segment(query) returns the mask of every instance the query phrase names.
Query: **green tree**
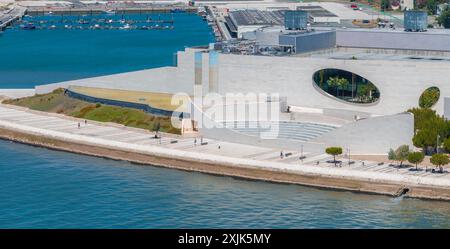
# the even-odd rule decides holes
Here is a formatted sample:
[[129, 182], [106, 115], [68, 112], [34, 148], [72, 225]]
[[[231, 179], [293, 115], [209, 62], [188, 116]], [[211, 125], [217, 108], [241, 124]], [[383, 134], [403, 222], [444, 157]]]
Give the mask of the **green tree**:
[[436, 147], [437, 139], [437, 134], [435, 131], [427, 129], [422, 129], [424, 130], [419, 130], [413, 137], [412, 142], [413, 140], [413, 145], [419, 148], [421, 148], [426, 152], [431, 147]]
[[450, 151], [450, 137], [448, 138], [447, 138], [444, 140], [442, 145], [446, 152], [449, 153]]
[[340, 96], [339, 95], [339, 91], [340, 89], [343, 90], [347, 88], [349, 84], [349, 81], [345, 78], [341, 78], [337, 76], [335, 77], [330, 77], [327, 81], [328, 86], [329, 86], [335, 89], [336, 91], [336, 97]]
[[437, 167], [439, 167], [439, 168], [442, 173], [443, 169], [443, 166], [448, 164], [450, 161], [447, 155], [442, 153], [436, 153], [430, 158], [430, 162]]
[[329, 147], [327, 148], [326, 148], [325, 152], [328, 154], [333, 156], [333, 161], [336, 167], [336, 156], [342, 154], [342, 150], [343, 151], [341, 147]]
[[323, 89], [324, 77], [324, 70], [320, 70], [319, 75], [320, 88]]
[[419, 99], [419, 106], [422, 108], [430, 108], [438, 101], [440, 96], [440, 92], [439, 88], [435, 87], [430, 87], [423, 92]]
[[408, 145], [400, 145], [395, 151], [395, 156], [396, 160], [400, 162], [400, 166], [402, 166], [403, 162], [403, 161], [407, 160], [409, 153], [410, 150]]
[[436, 0], [427, 0], [426, 5], [429, 14], [434, 15], [436, 14], [438, 3]]
[[418, 147], [428, 149], [431, 147], [436, 147], [437, 143], [438, 135], [439, 137], [439, 144], [444, 140], [449, 137], [450, 133], [450, 122], [441, 116], [437, 115], [435, 111], [427, 108], [413, 108], [408, 111], [414, 114], [414, 126], [415, 134], [413, 138], [413, 144]]
[[391, 148], [388, 153], [388, 159], [392, 161], [396, 161], [396, 156], [395, 151]]
[[381, 2], [380, 7], [382, 11], [385, 11], [389, 9], [390, 5], [390, 1], [388, 0], [381, 0]]
[[409, 163], [415, 164], [416, 168], [417, 171], [418, 169], [418, 164], [420, 164], [424, 159], [424, 154], [421, 152], [410, 152], [407, 159]]
[[335, 89], [336, 91], [336, 97], [338, 96], [339, 84], [340, 84], [339, 81], [339, 77], [335, 76], [337, 77], [330, 77], [327, 81], [328, 86]]
[[158, 132], [159, 132], [161, 127], [160, 122], [155, 122], [153, 125], [153, 131]]
[[344, 90], [348, 88], [349, 84], [349, 81], [345, 78], [340, 78], [339, 81], [339, 87], [342, 91], [342, 96], [344, 96]]
[[357, 93], [356, 93], [358, 98], [362, 101], [367, 101], [371, 99], [372, 97], [372, 92], [377, 89], [376, 88], [371, 82], [366, 83], [368, 84], [363, 84], [359, 86], [358, 85]]
[[450, 27], [450, 7], [447, 7], [441, 14], [437, 19], [439, 25], [443, 26], [444, 28], [449, 29]]

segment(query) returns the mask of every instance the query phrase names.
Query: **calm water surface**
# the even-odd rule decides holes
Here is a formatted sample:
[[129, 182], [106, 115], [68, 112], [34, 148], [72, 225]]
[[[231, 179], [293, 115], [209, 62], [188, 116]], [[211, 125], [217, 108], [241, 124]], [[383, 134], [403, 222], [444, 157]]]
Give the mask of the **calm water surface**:
[[[0, 228], [332, 228], [336, 227], [347, 228], [427, 228], [450, 227], [450, 203], [404, 199], [397, 199], [381, 196], [322, 190], [297, 186], [242, 180], [147, 166], [139, 166], [128, 163], [54, 151], [0, 140]], [[0, 88], [25, 88], [40, 84], [169, 65], [173, 64], [173, 54], [185, 46], [203, 45], [213, 40], [212, 33], [204, 21], [194, 15], [176, 14], [175, 18], [175, 29], [158, 31], [138, 30], [46, 30], [26, 31], [17, 29], [9, 30], [0, 38]]]
[[218, 228], [364, 228], [450, 228], [450, 203], [409, 199], [396, 199], [383, 196], [324, 190], [305, 187], [235, 179], [230, 177], [221, 177], [149, 166], [139, 166], [125, 162], [109, 160], [44, 149], [0, 140], [0, 228]]

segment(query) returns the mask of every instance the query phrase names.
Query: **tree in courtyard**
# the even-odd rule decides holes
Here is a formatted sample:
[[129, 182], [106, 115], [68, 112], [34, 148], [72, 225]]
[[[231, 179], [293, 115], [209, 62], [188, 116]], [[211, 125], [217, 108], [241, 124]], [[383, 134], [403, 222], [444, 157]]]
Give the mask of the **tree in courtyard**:
[[418, 164], [420, 164], [424, 159], [424, 154], [421, 152], [412, 152], [408, 154], [408, 158], [407, 159], [409, 163], [415, 164], [416, 168], [416, 172], [418, 169]]
[[324, 70], [320, 70], [319, 73], [319, 80], [320, 88], [323, 89], [324, 77]]
[[450, 161], [447, 155], [442, 153], [436, 153], [430, 158], [430, 162], [437, 167], [439, 167], [440, 172], [444, 171], [443, 170], [443, 166], [448, 164]]
[[442, 26], [447, 29], [449, 29], [450, 27], [450, 7], [448, 7], [443, 11], [442, 11], [441, 15], [437, 18], [438, 24]]
[[326, 148], [325, 152], [328, 154], [333, 156], [333, 161], [336, 167], [336, 157], [337, 155], [341, 155], [343, 150], [342, 149], [341, 147], [330, 147]]
[[395, 151], [395, 156], [396, 160], [400, 162], [400, 167], [402, 166], [403, 162], [403, 161], [407, 160], [409, 153], [409, 146], [407, 145], [400, 145]]
[[339, 84], [339, 79], [336, 75], [336, 77], [330, 77], [327, 81], [328, 86], [335, 89], [336, 91], [336, 96], [338, 96]]
[[359, 86], [358, 87], [356, 94], [359, 99], [364, 102], [367, 102], [371, 100], [372, 98], [372, 92], [377, 89], [376, 88], [372, 83], [368, 82], [367, 84], [363, 84]]
[[339, 87], [342, 91], [342, 95], [344, 98], [344, 90], [348, 88], [349, 84], [349, 81], [345, 78], [340, 78], [339, 83]]
[[337, 75], [336, 77], [332, 77], [327, 80], [327, 84], [331, 87], [335, 89], [336, 89], [336, 97], [340, 96], [339, 95], [339, 91], [340, 89], [343, 90], [347, 88], [349, 84], [349, 81], [345, 78], [339, 78]]

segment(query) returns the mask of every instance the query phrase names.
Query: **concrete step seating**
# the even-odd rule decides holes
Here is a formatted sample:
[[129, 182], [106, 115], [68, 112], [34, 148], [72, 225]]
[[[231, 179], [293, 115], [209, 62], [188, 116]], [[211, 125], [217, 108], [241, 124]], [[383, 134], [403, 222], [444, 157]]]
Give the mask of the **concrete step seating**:
[[225, 126], [224, 127], [246, 135], [253, 136], [259, 136], [262, 132], [273, 135], [279, 139], [287, 139], [301, 141], [305, 142], [313, 139], [331, 131], [337, 128], [337, 126], [322, 124], [304, 122], [282, 121], [266, 121], [262, 122], [254, 121], [225, 121], [221, 123]]

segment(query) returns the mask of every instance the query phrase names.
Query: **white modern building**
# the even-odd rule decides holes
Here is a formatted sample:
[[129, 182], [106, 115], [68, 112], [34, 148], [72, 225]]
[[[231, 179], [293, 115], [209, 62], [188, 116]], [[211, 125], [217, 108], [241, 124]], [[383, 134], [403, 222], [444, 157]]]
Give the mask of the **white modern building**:
[[[354, 153], [377, 154], [386, 153], [388, 149], [404, 144], [410, 144], [413, 133], [413, 116], [406, 110], [418, 106], [420, 96], [429, 87], [438, 87], [441, 96], [432, 108], [444, 115], [445, 97], [450, 97], [450, 48], [429, 46], [429, 50], [423, 49], [424, 43], [404, 49], [371, 46], [367, 47], [352, 47], [349, 42], [346, 46], [340, 46], [287, 56], [269, 56], [238, 54], [227, 54], [213, 51], [209, 48], [191, 48], [178, 52], [177, 66], [166, 67], [40, 86], [36, 87], [36, 93], [46, 93], [58, 87], [65, 87], [76, 85], [150, 92], [178, 93], [182, 92], [192, 96], [201, 90], [203, 96], [210, 92], [217, 93], [224, 96], [229, 93], [256, 94], [277, 94], [284, 100], [293, 112], [289, 114], [281, 113], [280, 138], [265, 141], [254, 135], [255, 131], [238, 129], [202, 129], [203, 135], [219, 139], [237, 141], [251, 144], [260, 143], [271, 146], [294, 148], [302, 146], [311, 150], [323, 150], [324, 146], [339, 145], [351, 149]], [[338, 86], [332, 86], [332, 78], [346, 78], [346, 84]], [[407, 33], [402, 31], [402, 37], [410, 35], [415, 37], [418, 33]], [[214, 122], [223, 122], [223, 118], [214, 117]], [[381, 32], [381, 36], [389, 35]], [[431, 37], [433, 32], [426, 34]]]

